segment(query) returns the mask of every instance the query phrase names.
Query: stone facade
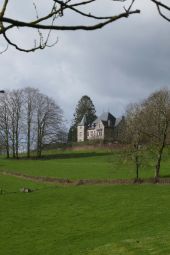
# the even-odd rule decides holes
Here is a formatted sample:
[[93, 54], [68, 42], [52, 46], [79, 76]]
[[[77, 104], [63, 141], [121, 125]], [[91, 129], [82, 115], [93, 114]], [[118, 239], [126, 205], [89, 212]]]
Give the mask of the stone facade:
[[85, 115], [77, 127], [77, 141], [80, 142], [85, 141], [87, 137], [87, 128], [86, 121], [86, 117]]
[[[99, 117], [89, 126], [87, 126], [86, 119], [85, 115], [79, 124], [78, 123], [77, 130], [77, 140], [78, 142], [82, 142], [88, 140], [103, 140], [112, 142], [114, 139], [114, 131], [116, 127], [116, 119], [111, 113], [107, 112], [108, 113], [104, 113]], [[118, 120], [117, 123], [119, 122]]]

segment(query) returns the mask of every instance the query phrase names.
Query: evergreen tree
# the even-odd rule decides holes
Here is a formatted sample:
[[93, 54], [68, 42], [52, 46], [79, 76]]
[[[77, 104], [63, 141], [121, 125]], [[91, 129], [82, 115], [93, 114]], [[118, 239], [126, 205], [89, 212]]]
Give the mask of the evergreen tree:
[[75, 125], [73, 126], [72, 124], [71, 126], [68, 133], [68, 143], [76, 142], [77, 140], [77, 129]]
[[74, 115], [74, 119], [73, 124], [76, 125], [80, 122], [81, 122], [82, 119], [85, 114], [86, 116], [87, 125], [91, 124], [96, 118], [96, 112], [95, 107], [92, 101], [89, 97], [85, 95], [85, 96], [82, 97], [79, 101], [76, 107]]
[[86, 115], [86, 124], [89, 125], [96, 119], [96, 112], [95, 107], [91, 99], [86, 95], [84, 95], [79, 101], [76, 107], [74, 115], [73, 114], [74, 118], [72, 124], [69, 131], [68, 137], [68, 141], [71, 142], [71, 141], [73, 142], [77, 140], [77, 127], [78, 123], [80, 123], [84, 115]]

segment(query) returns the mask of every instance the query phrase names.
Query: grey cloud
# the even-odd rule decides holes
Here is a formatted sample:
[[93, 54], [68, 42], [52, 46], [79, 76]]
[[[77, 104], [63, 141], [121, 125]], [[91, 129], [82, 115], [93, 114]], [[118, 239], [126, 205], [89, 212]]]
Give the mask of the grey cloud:
[[39, 88], [43, 92], [54, 98], [63, 109], [65, 113], [66, 118], [70, 120], [76, 105], [81, 96], [85, 94], [89, 95], [93, 100], [99, 114], [103, 111], [109, 110], [116, 116], [123, 114], [125, 108], [128, 103], [141, 100], [147, 96], [153, 91], [162, 86], [169, 86], [170, 74], [169, 70], [170, 68], [170, 49], [169, 45], [170, 37], [170, 25], [161, 19], [158, 15], [155, 8], [150, 5], [144, 8], [149, 1], [143, 0], [140, 4], [143, 11], [142, 15], [131, 17], [123, 21], [116, 22], [100, 31], [92, 32], [74, 32], [56, 33], [59, 37], [59, 42], [54, 48], [50, 48], [33, 54], [28, 54], [20, 53], [11, 48], [4, 54], [0, 56], [1, 66], [0, 72], [2, 89], [13, 88], [20, 88], [28, 86], [34, 86]]

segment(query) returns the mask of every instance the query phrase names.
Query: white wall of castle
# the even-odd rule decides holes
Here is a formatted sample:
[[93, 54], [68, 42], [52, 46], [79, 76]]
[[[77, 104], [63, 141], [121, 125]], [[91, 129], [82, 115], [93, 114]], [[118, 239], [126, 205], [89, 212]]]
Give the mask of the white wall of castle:
[[85, 141], [86, 137], [84, 136], [86, 135], [85, 132], [85, 127], [83, 126], [78, 126], [77, 129], [77, 140], [78, 142], [82, 142]]
[[100, 122], [96, 123], [96, 125], [94, 129], [88, 129], [87, 132], [87, 139], [90, 140], [95, 140], [97, 139], [104, 140], [104, 130], [105, 132], [104, 126], [102, 122], [103, 121], [98, 121]]

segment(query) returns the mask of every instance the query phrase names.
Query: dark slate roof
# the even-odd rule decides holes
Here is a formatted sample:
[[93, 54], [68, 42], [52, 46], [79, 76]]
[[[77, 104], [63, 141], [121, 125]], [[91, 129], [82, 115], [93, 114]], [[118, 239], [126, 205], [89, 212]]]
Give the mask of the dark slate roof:
[[108, 112], [106, 112], [102, 113], [102, 115], [98, 118], [101, 118], [99, 119], [103, 121], [107, 121], [111, 118], [109, 117], [113, 117], [113, 115]]
[[121, 117], [117, 118], [115, 123], [115, 127], [116, 127], [121, 123], [123, 122], [124, 124], [125, 118], [124, 116]]
[[86, 119], [86, 115], [84, 115], [81, 121], [81, 122], [77, 125], [82, 126], [86, 125], [87, 121]]
[[99, 122], [99, 121], [103, 121], [102, 122], [106, 127], [108, 124], [109, 119], [112, 123], [112, 127], [115, 123], [116, 119], [112, 114], [108, 112], [103, 112], [105, 113], [101, 113], [103, 114], [97, 118], [93, 123], [93, 125]]
[[115, 127], [118, 125], [119, 125], [120, 121], [121, 123], [122, 118], [118, 117], [120, 118], [116, 118]]

